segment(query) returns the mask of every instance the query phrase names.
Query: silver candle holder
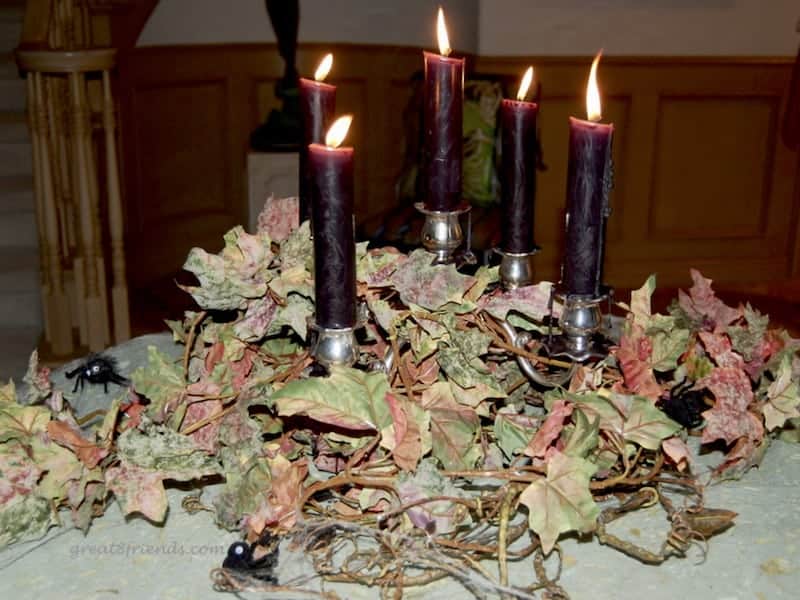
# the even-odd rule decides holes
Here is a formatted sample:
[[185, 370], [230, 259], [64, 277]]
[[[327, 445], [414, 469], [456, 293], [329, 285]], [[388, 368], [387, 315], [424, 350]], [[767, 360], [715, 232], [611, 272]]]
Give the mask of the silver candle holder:
[[470, 212], [471, 206], [466, 202], [453, 211], [437, 211], [427, 209], [423, 202], [417, 202], [414, 207], [426, 217], [421, 234], [421, 240], [424, 248], [436, 256], [434, 264], [448, 264], [454, 262], [454, 254], [464, 241], [464, 234], [460, 221], [460, 215]]
[[596, 342], [594, 338], [603, 326], [603, 317], [600, 307], [601, 303], [609, 298], [612, 293], [610, 287], [598, 294], [589, 296], [556, 292], [555, 297], [562, 303], [563, 307], [559, 323], [562, 334], [551, 339], [548, 344], [550, 355], [556, 357], [561, 356], [566, 357], [578, 363], [582, 363], [592, 358], [602, 358], [607, 354]]
[[367, 309], [366, 304], [362, 303], [357, 306], [356, 324], [351, 327], [333, 328], [323, 327], [317, 324], [312, 317], [309, 318], [308, 327], [312, 333], [310, 347], [310, 354], [314, 359], [316, 363], [328, 369], [332, 366], [342, 366], [351, 367], [357, 362], [360, 352], [360, 347], [356, 337], [356, 332], [366, 324], [367, 316]]
[[502, 285], [505, 290], [510, 290], [531, 285], [535, 282], [533, 257], [541, 250], [537, 247], [530, 252], [524, 253], [514, 253], [506, 252], [498, 248], [494, 248], [494, 252], [500, 256], [501, 260], [499, 268], [499, 275]]

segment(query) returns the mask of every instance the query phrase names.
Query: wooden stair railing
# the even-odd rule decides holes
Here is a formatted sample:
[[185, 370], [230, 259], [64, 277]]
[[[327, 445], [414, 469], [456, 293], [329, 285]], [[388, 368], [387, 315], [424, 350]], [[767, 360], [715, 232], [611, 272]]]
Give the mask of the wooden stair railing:
[[[130, 338], [130, 321], [125, 261], [123, 216], [118, 169], [115, 111], [110, 74], [115, 65], [116, 49], [92, 47], [89, 3], [85, 0], [29, 0], [23, 30], [23, 38], [16, 53], [18, 66], [27, 76], [28, 115], [33, 147], [34, 181], [40, 247], [45, 340], [51, 353], [58, 356], [74, 354], [83, 347], [96, 352]], [[96, 144], [94, 131], [102, 131]]]

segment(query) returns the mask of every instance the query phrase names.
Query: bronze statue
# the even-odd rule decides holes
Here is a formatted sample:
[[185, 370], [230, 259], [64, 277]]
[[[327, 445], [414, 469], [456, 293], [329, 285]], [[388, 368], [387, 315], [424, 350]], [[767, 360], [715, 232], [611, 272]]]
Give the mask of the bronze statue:
[[300, 145], [302, 128], [298, 92], [298, 74], [296, 66], [296, 56], [299, 19], [299, 0], [265, 0], [267, 11], [277, 39], [278, 51], [285, 64], [284, 75], [276, 84], [275, 91], [276, 97], [282, 100], [283, 105], [281, 110], [272, 109], [266, 122], [253, 131], [250, 137], [250, 146], [257, 151], [296, 151]]

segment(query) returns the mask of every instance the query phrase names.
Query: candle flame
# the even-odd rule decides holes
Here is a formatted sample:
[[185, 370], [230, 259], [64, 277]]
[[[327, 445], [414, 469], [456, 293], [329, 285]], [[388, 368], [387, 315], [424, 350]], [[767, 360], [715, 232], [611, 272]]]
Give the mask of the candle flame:
[[338, 148], [342, 143], [348, 132], [353, 116], [351, 115], [344, 115], [336, 120], [331, 126], [326, 134], [325, 143], [330, 148]]
[[533, 75], [533, 67], [529, 66], [524, 75], [521, 81], [518, 91], [517, 96], [517, 100], [522, 101], [524, 100], [526, 96], [532, 81]]
[[437, 22], [437, 33], [439, 49], [441, 55], [446, 57], [449, 56], [452, 51], [449, 40], [444, 16], [443, 9], [439, 6]]
[[315, 81], [320, 82], [325, 80], [331, 69], [333, 62], [333, 56], [330, 52], [321, 60], [315, 72], [314, 77]]
[[591, 67], [587, 88], [586, 99], [587, 118], [591, 121], [598, 121], [602, 118], [602, 114], [600, 96], [597, 80], [597, 69], [602, 53], [602, 49], [597, 55], [594, 60]]

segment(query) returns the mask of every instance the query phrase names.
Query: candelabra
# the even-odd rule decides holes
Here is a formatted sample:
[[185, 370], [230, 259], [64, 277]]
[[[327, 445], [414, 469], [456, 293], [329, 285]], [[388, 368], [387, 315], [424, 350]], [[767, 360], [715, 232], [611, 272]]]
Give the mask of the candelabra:
[[494, 248], [494, 252], [500, 256], [501, 260], [499, 268], [499, 275], [504, 289], [509, 290], [515, 289], [533, 284], [535, 280], [534, 275], [533, 257], [539, 252], [540, 248], [536, 247], [530, 252], [522, 253], [516, 253], [506, 252], [498, 248]]
[[417, 202], [415, 208], [426, 217], [421, 234], [422, 244], [424, 248], [436, 256], [435, 264], [447, 264], [453, 262], [455, 251], [464, 243], [464, 233], [461, 226], [460, 219], [461, 215], [469, 212], [471, 207], [468, 203], [464, 203], [454, 210], [450, 211], [437, 211], [427, 209], [422, 202]]

